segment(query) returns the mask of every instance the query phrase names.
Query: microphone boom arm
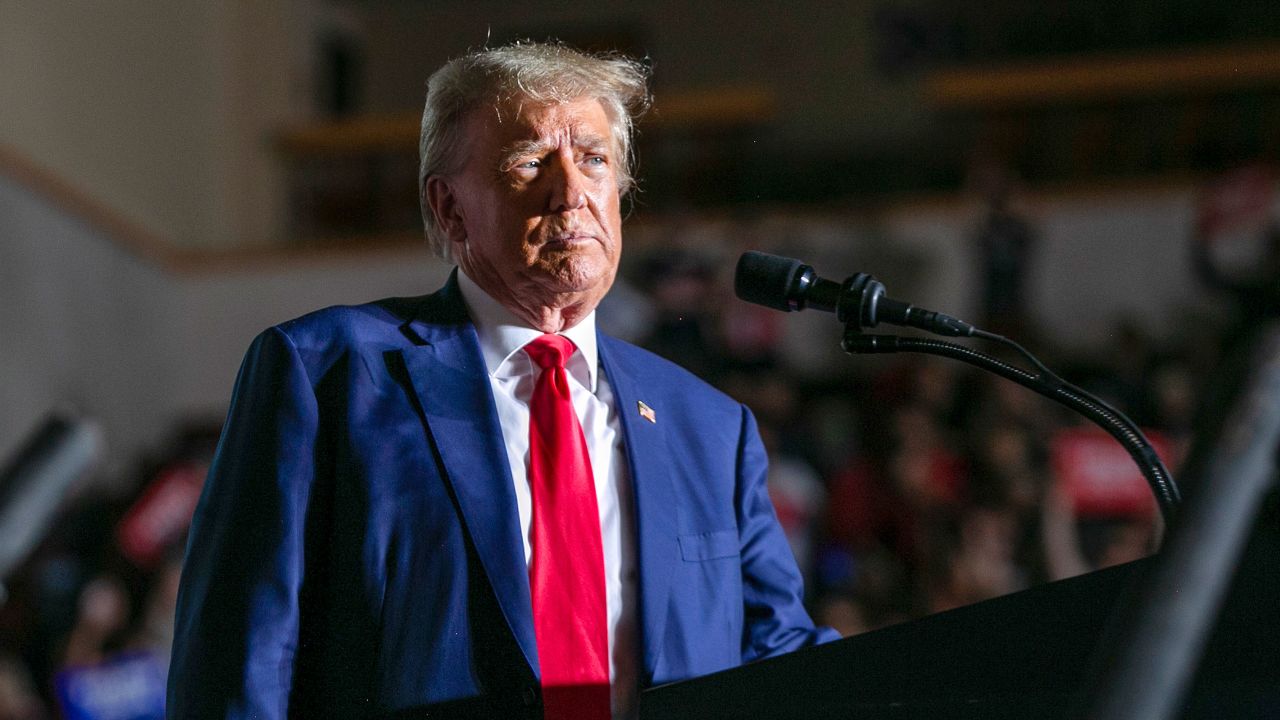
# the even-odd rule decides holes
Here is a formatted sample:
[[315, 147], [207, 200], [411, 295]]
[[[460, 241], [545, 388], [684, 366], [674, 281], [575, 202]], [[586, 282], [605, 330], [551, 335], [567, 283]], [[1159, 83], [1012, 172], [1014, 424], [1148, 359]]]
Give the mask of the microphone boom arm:
[[[974, 349], [952, 342], [922, 338], [863, 333], [858, 318], [849, 318], [841, 347], [849, 354], [915, 352], [952, 358], [1004, 377], [1083, 415], [1120, 442], [1138, 466], [1150, 486], [1166, 525], [1170, 523], [1181, 500], [1178, 488], [1169, 472], [1149, 441], [1137, 426], [1122, 413], [1091, 394], [1047, 372], [1034, 374]], [[1004, 340], [998, 336], [983, 334], [988, 338]]]

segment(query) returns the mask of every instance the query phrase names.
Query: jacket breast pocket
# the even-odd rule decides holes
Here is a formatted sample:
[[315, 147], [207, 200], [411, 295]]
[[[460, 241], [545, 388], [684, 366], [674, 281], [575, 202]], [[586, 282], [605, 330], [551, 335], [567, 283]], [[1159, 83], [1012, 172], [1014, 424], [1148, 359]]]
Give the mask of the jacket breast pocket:
[[680, 545], [682, 560], [690, 562], [698, 562], [722, 558], [735, 558], [739, 556], [739, 542], [737, 530], [721, 530], [702, 533], [680, 535], [678, 539]]

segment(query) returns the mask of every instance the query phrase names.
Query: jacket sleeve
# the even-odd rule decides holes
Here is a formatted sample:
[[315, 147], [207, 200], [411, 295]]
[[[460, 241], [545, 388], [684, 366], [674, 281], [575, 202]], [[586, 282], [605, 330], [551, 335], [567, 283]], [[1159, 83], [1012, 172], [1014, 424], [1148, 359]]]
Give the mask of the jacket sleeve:
[[177, 606], [174, 644], [168, 681], [167, 714], [170, 718], [285, 718], [292, 684], [299, 625], [298, 595], [303, 573], [303, 532], [306, 509], [315, 473], [315, 441], [318, 422], [314, 391], [294, 342], [281, 330], [273, 327], [257, 337], [248, 351], [237, 379], [228, 418], [191, 525]]
[[831, 628], [816, 628], [803, 605], [803, 581], [788, 543], [776, 517], [767, 489], [767, 456], [752, 413], [744, 406], [739, 444], [737, 507], [742, 567], [744, 610], [742, 657], [744, 663], [839, 638], [839, 634]]

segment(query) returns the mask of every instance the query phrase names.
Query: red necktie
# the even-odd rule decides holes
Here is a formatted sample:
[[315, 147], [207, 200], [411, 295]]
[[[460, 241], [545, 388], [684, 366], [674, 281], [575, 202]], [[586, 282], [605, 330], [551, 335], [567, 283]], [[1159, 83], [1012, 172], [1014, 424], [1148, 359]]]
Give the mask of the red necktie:
[[610, 705], [606, 599], [602, 545], [595, 486], [585, 439], [572, 404], [565, 363], [574, 350], [573, 342], [559, 335], [546, 334], [525, 345], [524, 351], [543, 370], [536, 381], [530, 403], [530, 430], [529, 477], [532, 499], [531, 559], [530, 576], [534, 620], [543, 692], [544, 715], [547, 720], [610, 720]]

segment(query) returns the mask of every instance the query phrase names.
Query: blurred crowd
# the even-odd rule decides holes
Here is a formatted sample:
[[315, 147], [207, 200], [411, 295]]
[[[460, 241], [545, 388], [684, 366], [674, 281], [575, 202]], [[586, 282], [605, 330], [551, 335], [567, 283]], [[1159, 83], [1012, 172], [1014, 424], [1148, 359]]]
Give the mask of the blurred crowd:
[[[818, 374], [795, 372], [786, 361], [781, 336], [759, 310], [729, 299], [726, 278], [693, 255], [651, 248], [645, 283], [619, 289], [647, 307], [637, 341], [707, 378], [753, 410], [770, 457], [768, 488], [806, 580], [807, 600], [816, 620], [851, 635], [1144, 556], [1157, 546], [1162, 528], [1150, 498], [1109, 498], [1068, 475], [1081, 464], [1062, 460], [1071, 447], [1097, 447], [1077, 417], [1017, 385], [949, 360], [917, 355], [853, 357]], [[0, 617], [0, 720], [38, 720], [42, 718], [163, 717], [163, 688], [186, 523], [219, 433], [215, 424], [181, 431], [169, 447], [142, 462], [110, 490], [90, 489], [71, 499], [53, 533], [7, 582]], [[1189, 441], [1198, 389], [1214, 359], [1175, 341], [1154, 342], [1135, 327], [1117, 327], [1105, 357], [1068, 356], [1031, 336], [1008, 295], [1021, 293], [1015, 268], [996, 260], [992, 276], [1005, 285], [989, 290], [981, 322], [1024, 340], [1053, 369], [1111, 402], [1154, 434], [1173, 472]], [[1121, 451], [1125, 470], [1116, 471], [1113, 455], [1101, 472], [1124, 475], [1124, 483], [1143, 482]], [[1025, 229], [1004, 224], [1015, 255], [1027, 243]], [[839, 327], [814, 342], [839, 343]]]
[[[1156, 549], [1163, 527], [1142, 475], [1118, 444], [1071, 412], [1011, 382], [949, 359], [922, 355], [858, 356], [817, 376], [789, 371], [780, 340], [753, 345], [745, 354], [730, 328], [746, 325], [760, 332], [759, 322], [731, 316], [755, 311], [738, 303], [724, 301], [727, 290], [712, 268], [689, 258], [664, 272], [650, 295], [657, 300], [656, 318], [643, 344], [701, 373], [754, 411], [770, 457], [768, 489], [806, 580], [809, 605], [817, 620], [850, 635], [1142, 557]], [[1156, 341], [1134, 327], [1117, 327], [1106, 356], [1071, 356], [1029, 337], [1026, 341], [1049, 367], [1120, 409], [1147, 431], [1174, 475], [1189, 444], [1198, 389], [1213, 361], [1204, 346]], [[1000, 301], [986, 305], [981, 323], [1021, 339], [1029, 324], [1014, 314], [1019, 304]], [[813, 341], [838, 344], [841, 330], [834, 322], [829, 335]]]
[[157, 456], [140, 460], [123, 482], [87, 483], [67, 499], [55, 525], [34, 553], [6, 579], [0, 603], [0, 720], [42, 720], [56, 717], [71, 720], [144, 720], [163, 717], [164, 684], [173, 637], [174, 615], [186, 529], [217, 438], [217, 424], [183, 428]]

